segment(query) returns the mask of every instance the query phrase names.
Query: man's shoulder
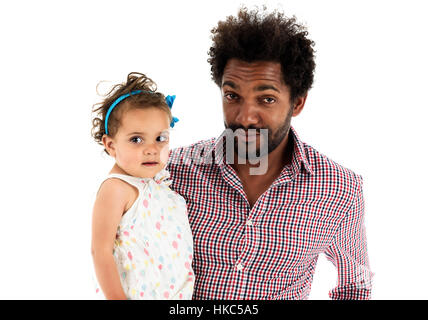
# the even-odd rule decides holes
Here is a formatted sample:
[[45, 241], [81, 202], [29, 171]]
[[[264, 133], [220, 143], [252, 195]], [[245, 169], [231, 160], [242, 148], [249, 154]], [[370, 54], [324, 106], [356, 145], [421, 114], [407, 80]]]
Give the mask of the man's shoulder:
[[352, 188], [352, 189], [357, 188], [362, 185], [363, 180], [361, 175], [341, 164], [333, 160], [310, 145], [303, 143], [303, 147], [305, 151], [308, 162], [312, 168], [314, 172], [316, 177], [334, 182], [336, 184], [345, 184]]

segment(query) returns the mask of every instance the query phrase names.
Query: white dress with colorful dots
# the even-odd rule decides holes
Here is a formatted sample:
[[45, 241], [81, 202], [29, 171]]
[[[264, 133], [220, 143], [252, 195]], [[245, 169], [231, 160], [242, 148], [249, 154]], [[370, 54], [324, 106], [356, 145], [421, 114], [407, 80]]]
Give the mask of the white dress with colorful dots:
[[153, 178], [140, 178], [119, 174], [110, 174], [107, 178], [117, 178], [125, 181], [138, 189], [139, 193], [138, 197], [132, 206], [123, 216], [118, 227], [113, 255], [118, 269], [122, 286], [128, 299], [192, 299], [194, 280], [194, 274], [191, 266], [193, 253], [193, 241], [188, 219], [186, 204], [184, 198], [168, 187], [171, 183], [169, 171], [163, 169]]

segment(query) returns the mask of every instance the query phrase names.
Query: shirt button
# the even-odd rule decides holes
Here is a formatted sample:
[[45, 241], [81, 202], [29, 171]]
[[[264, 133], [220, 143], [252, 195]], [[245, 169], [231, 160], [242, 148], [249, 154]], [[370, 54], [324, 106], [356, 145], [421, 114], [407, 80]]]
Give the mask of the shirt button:
[[244, 270], [243, 269], [244, 267], [243, 266], [240, 262], [239, 265], [238, 263], [236, 267], [238, 271]]
[[252, 226], [253, 224], [252, 220], [250, 219], [246, 221], [246, 225], [248, 226]]

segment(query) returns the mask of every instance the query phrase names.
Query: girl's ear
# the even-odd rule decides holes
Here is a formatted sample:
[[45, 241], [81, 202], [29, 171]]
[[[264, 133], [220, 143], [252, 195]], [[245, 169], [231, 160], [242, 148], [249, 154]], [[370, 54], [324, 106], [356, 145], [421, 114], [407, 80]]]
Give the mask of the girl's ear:
[[113, 139], [109, 136], [104, 134], [102, 138], [102, 142], [106, 150], [110, 156], [115, 157], [116, 157], [115, 147]]

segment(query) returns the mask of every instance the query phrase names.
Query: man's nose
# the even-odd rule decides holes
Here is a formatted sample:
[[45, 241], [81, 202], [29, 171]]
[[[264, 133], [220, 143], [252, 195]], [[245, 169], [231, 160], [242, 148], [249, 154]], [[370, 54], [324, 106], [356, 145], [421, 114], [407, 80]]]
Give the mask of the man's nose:
[[254, 105], [254, 103], [248, 102], [244, 102], [239, 108], [239, 109], [235, 122], [240, 124], [244, 127], [247, 128], [253, 125], [257, 125], [259, 122], [259, 117], [258, 113], [257, 106]]

